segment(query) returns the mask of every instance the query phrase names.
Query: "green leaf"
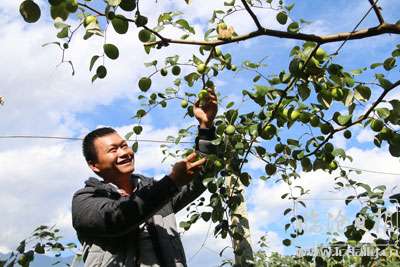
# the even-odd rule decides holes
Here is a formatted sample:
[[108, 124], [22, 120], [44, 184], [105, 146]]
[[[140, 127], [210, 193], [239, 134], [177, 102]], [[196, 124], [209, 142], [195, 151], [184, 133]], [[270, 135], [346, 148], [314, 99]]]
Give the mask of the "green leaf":
[[138, 126], [133, 127], [133, 130], [136, 135], [139, 135], [142, 131], [143, 130], [142, 126], [138, 125]]
[[202, 219], [207, 222], [208, 221], [210, 220], [211, 216], [211, 212], [202, 212], [201, 215]]
[[374, 69], [378, 67], [384, 65], [381, 63], [374, 63], [369, 66], [371, 67], [369, 68]]
[[352, 116], [353, 115], [340, 115], [337, 117], [337, 121], [339, 125], [344, 126], [351, 122]]
[[138, 142], [134, 142], [132, 146], [132, 149], [135, 154], [138, 150]]
[[371, 92], [370, 88], [362, 85], [359, 85], [355, 87], [354, 93], [354, 97], [358, 100], [363, 101], [367, 101], [369, 100], [371, 96]]
[[119, 56], [119, 51], [117, 47], [113, 44], [109, 43], [105, 44], [104, 43], [103, 48], [104, 52], [108, 58], [112, 59], [113, 60], [117, 59]]
[[298, 91], [299, 95], [303, 101], [307, 99], [310, 95], [311, 94], [311, 90], [308, 88], [307, 84], [302, 84], [298, 86]]
[[115, 31], [120, 34], [124, 34], [128, 31], [129, 25], [129, 24], [126, 18], [122, 15], [117, 15], [111, 20], [112, 24], [112, 25]]
[[393, 57], [389, 57], [391, 58], [387, 58], [384, 62], [383, 65], [385, 70], [388, 71], [394, 68], [396, 63], [396, 59]]
[[193, 34], [195, 34], [195, 32], [194, 28], [190, 26], [188, 22], [184, 19], [180, 19], [175, 22], [175, 23], [179, 25], [180, 27], [181, 28], [182, 28], [188, 31]]
[[392, 57], [400, 57], [400, 49], [397, 49], [392, 52]]
[[279, 12], [276, 16], [277, 21], [281, 24], [284, 25], [287, 23], [288, 16], [286, 12], [284, 11], [280, 11], [282, 12]]
[[57, 38], [63, 39], [64, 38], [68, 37], [68, 34], [69, 32], [67, 27], [66, 27], [61, 30], [61, 31], [57, 33]]
[[378, 78], [378, 80], [380, 84], [383, 89], [387, 90], [391, 89], [393, 85], [389, 80], [382, 78]]
[[288, 25], [287, 30], [289, 32], [296, 33], [300, 30], [299, 25], [297, 22], [292, 22], [292, 23]]
[[390, 115], [390, 110], [387, 108], [378, 108], [374, 110], [378, 113], [378, 114], [380, 118], [385, 119], [389, 117]]

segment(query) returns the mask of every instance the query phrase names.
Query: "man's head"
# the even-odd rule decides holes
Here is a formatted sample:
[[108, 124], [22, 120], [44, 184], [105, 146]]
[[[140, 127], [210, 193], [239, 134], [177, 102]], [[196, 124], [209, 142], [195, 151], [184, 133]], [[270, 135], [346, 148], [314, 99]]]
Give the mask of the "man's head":
[[83, 141], [82, 148], [85, 159], [92, 170], [100, 176], [106, 179], [111, 180], [119, 178], [121, 176], [126, 176], [131, 174], [134, 170], [134, 155], [132, 150], [124, 139], [113, 129], [108, 127], [104, 127], [95, 130], [86, 135]]

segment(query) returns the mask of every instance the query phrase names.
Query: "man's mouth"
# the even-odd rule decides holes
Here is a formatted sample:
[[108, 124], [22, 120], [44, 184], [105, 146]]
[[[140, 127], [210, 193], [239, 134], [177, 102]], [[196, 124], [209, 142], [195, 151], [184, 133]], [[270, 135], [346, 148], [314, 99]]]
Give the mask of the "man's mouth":
[[119, 165], [127, 164], [128, 163], [132, 163], [132, 159], [134, 158], [129, 158], [122, 160], [116, 163]]

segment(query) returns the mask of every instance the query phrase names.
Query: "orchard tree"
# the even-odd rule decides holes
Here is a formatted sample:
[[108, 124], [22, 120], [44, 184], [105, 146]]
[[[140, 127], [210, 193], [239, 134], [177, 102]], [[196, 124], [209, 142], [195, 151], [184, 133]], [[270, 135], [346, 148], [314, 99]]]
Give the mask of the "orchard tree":
[[[346, 205], [355, 199], [361, 203], [361, 208], [354, 216], [353, 224], [347, 226], [344, 233], [347, 239], [346, 245], [357, 245], [365, 234], [373, 228], [373, 216], [387, 206], [383, 198], [386, 189], [384, 185], [375, 187], [356, 181], [348, 175], [349, 171], [341, 167], [340, 162], [349, 158], [344, 149], [333, 146], [332, 139], [338, 134], [350, 139], [355, 128], [370, 128], [374, 133], [374, 143], [377, 148], [388, 147], [392, 157], [400, 157], [400, 101], [396, 99], [388, 100], [389, 96], [400, 84], [392, 73], [398, 73], [396, 61], [400, 54], [400, 44], [392, 44], [392, 52], [380, 60], [353, 70], [334, 61], [346, 43], [374, 37], [400, 33], [400, 22], [386, 21], [376, 0], [369, 0], [370, 9], [352, 31], [322, 35], [301, 31], [307, 20], [293, 17], [294, 3], [285, 3], [281, 0], [228, 0], [224, 2], [225, 9], [210, 10], [211, 16], [202, 39], [198, 37], [186, 14], [174, 10], [159, 14], [157, 20], [149, 21], [148, 14], [142, 14], [140, 7], [149, 3], [137, 0], [48, 0], [48, 8], [60, 41], [49, 43], [60, 47], [63, 62], [70, 43], [77, 38], [89, 39], [97, 34], [99, 42], [104, 42], [102, 54], [91, 57], [90, 66], [93, 83], [108, 77], [106, 59], [117, 60], [119, 56], [118, 44], [104, 38], [105, 32], [111, 28], [118, 34], [125, 35], [130, 27], [138, 28], [138, 42], [142, 42], [146, 52], [151, 55], [153, 50], [171, 46], [178, 50], [180, 46], [190, 46], [193, 50], [191, 59], [182, 59], [177, 53], [145, 64], [155, 70], [138, 80], [137, 89], [141, 91], [137, 98], [147, 107], [134, 112], [138, 123], [126, 137], [130, 138], [142, 132], [141, 119], [157, 108], [167, 108], [178, 101], [186, 111], [185, 116], [193, 117], [193, 105], [198, 97], [200, 106], [208, 96], [208, 90], [218, 90], [214, 85], [215, 80], [225, 72], [249, 71], [252, 75], [252, 89], [242, 89], [242, 103], [229, 102], [215, 120], [216, 137], [213, 142], [218, 148], [216, 154], [211, 156], [207, 164], [208, 175], [204, 182], [210, 193], [209, 199], [201, 198], [189, 208], [188, 220], [180, 224], [187, 231], [194, 222], [201, 220], [215, 222], [214, 236], [231, 237], [237, 265], [251, 265], [263, 258], [251, 250], [243, 192], [253, 181], [272, 179], [287, 184], [288, 192], [281, 196], [293, 202], [283, 213], [288, 219], [285, 229], [288, 235], [282, 242], [290, 247], [294, 238], [304, 235], [304, 231], [293, 226], [304, 221], [304, 217], [296, 213], [294, 206], [306, 208], [306, 203], [299, 199], [307, 193], [307, 187], [293, 186], [293, 182], [301, 179], [300, 173], [321, 170], [340, 174], [335, 179], [336, 191], [352, 187], [356, 193], [347, 196]], [[290, 49], [290, 59], [286, 68], [277, 73], [266, 73], [263, 61], [246, 60], [235, 65], [235, 55], [224, 52], [225, 45], [247, 41], [265, 36], [272, 38], [294, 39], [302, 43]], [[256, 30], [238, 36], [233, 25], [228, 25], [227, 18], [240, 11], [251, 18]], [[375, 238], [374, 243], [378, 246], [384, 244], [397, 248], [398, 223], [396, 219], [399, 214], [395, 212], [392, 216], [382, 215], [382, 220], [394, 229], [387, 233], [387, 239]], [[37, 22], [41, 15], [41, 8], [32, 0], [24, 0], [20, 6], [20, 12], [24, 20], [29, 23]], [[254, 9], [274, 9], [274, 18], [287, 30], [275, 30], [261, 23]], [[244, 171], [250, 155], [257, 157], [265, 163], [265, 174], [257, 178]], [[174, 77], [173, 83], [164, 89], [153, 87], [152, 80], [156, 75]], [[376, 27], [358, 29], [361, 23], [368, 15], [376, 16]], [[177, 144], [190, 133], [190, 129], [180, 129], [178, 136], [168, 138]], [[175, 39], [170, 37], [164, 30], [172, 27], [182, 31], [182, 37]], [[334, 53], [327, 53], [323, 46], [330, 43], [342, 44]], [[167, 146], [162, 146], [166, 155], [181, 156], [190, 149], [171, 152]], [[362, 217], [365, 228], [356, 227], [355, 222]], [[324, 260], [341, 262], [345, 259], [339, 258]], [[370, 264], [378, 259], [362, 259]], [[209, 208], [199, 212], [198, 206], [205, 206]], [[79, 21], [78, 25], [72, 26], [71, 20]], [[139, 146], [136, 141], [133, 145], [135, 152]], [[245, 110], [241, 108], [243, 103], [248, 103]], [[277, 261], [284, 263], [284, 259], [277, 257]], [[283, 138], [283, 133], [294, 138]], [[184, 0], [190, 7], [192, 1]], [[73, 67], [73, 62], [66, 61]]]

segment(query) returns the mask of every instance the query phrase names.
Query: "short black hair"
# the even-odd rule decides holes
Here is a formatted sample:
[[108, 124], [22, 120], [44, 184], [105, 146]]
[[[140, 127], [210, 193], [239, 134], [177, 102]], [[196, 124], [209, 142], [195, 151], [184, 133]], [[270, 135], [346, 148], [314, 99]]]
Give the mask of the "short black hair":
[[116, 132], [113, 128], [109, 127], [103, 127], [94, 130], [88, 133], [84, 138], [82, 144], [82, 148], [83, 154], [87, 162], [97, 162], [97, 153], [94, 144], [95, 139], [101, 137], [111, 134], [116, 133]]

